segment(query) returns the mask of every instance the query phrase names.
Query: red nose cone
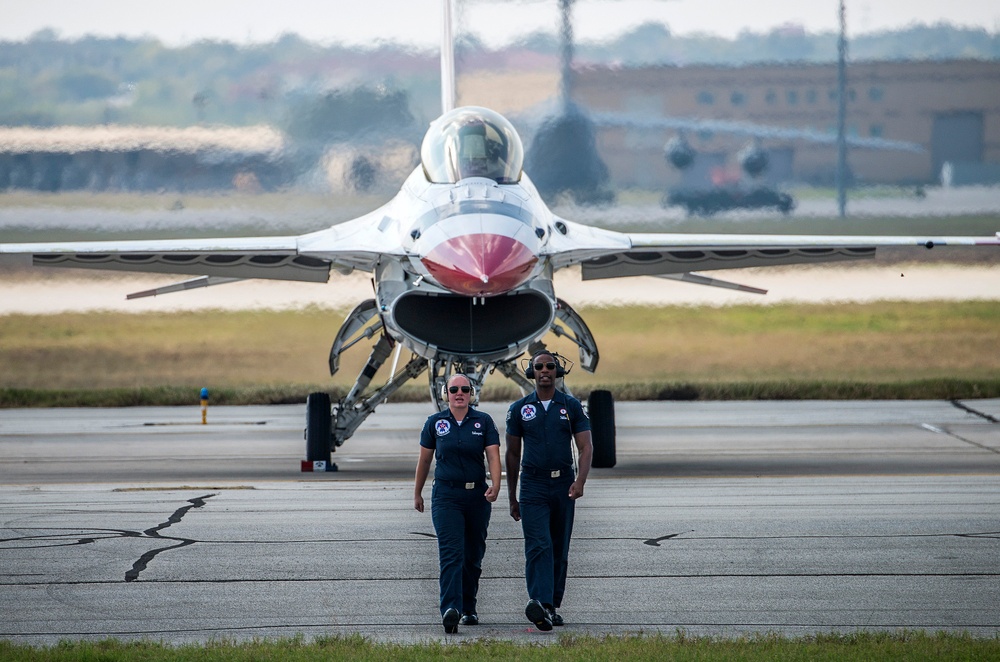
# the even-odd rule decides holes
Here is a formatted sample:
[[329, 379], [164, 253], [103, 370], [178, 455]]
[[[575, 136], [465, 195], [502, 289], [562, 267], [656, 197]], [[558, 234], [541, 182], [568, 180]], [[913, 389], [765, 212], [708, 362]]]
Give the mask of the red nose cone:
[[472, 296], [488, 296], [502, 294], [515, 288], [527, 279], [537, 261], [537, 256], [524, 244], [508, 236], [493, 234], [470, 234], [451, 238], [435, 246], [421, 261], [428, 271], [439, 284], [454, 293]]

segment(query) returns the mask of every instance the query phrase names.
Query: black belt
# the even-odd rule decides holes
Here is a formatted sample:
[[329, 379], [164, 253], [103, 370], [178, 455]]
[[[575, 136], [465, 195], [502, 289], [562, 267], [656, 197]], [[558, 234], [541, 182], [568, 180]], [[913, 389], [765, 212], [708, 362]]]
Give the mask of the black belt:
[[447, 480], [439, 479], [435, 479], [435, 482], [449, 487], [469, 490], [474, 489], [478, 486], [482, 486], [484, 490], [486, 486], [485, 480], [467, 481], [469, 482]]
[[536, 477], [553, 478], [558, 478], [564, 476], [571, 475], [572, 469], [545, 470], [527, 466], [521, 466], [522, 473]]

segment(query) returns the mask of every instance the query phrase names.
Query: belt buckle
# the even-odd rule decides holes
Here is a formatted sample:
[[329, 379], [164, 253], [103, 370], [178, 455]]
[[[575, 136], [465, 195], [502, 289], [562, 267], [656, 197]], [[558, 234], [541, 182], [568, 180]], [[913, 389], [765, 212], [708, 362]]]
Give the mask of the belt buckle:
[[550, 477], [552, 478], [556, 478], [560, 477], [561, 473], [561, 470], [550, 471]]
[[468, 482], [466, 483], [465, 484], [465, 489], [468, 490], [474, 489], [475, 485], [475, 482]]

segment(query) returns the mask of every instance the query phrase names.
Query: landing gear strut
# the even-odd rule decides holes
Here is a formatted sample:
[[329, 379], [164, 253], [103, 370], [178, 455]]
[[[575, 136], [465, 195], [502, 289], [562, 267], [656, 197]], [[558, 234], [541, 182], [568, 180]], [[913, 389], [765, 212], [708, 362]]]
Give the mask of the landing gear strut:
[[[302, 462], [302, 471], [335, 471], [339, 468], [331, 460], [331, 454], [349, 438], [378, 405], [387, 399], [408, 381], [418, 376], [428, 367], [425, 359], [415, 355], [398, 374], [392, 375], [388, 382], [368, 396], [363, 397], [374, 376], [391, 354], [394, 344], [390, 337], [382, 333], [373, 347], [369, 357], [348, 394], [332, 406], [329, 394], [313, 393], [307, 399], [307, 425], [305, 432], [307, 459]], [[368, 300], [356, 307], [344, 322], [335, 339], [329, 360], [331, 376], [339, 370], [339, 356], [362, 338], [370, 338], [383, 328], [380, 320], [371, 326], [365, 326], [375, 315], [374, 300]], [[348, 342], [348, 338], [355, 335], [355, 339]]]

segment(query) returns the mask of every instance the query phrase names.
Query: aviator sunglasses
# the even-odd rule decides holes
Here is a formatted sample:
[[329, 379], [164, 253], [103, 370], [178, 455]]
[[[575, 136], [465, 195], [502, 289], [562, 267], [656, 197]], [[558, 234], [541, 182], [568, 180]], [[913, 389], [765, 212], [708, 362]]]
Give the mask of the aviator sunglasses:
[[534, 370], [543, 370], [541, 369], [555, 370], [556, 366], [556, 362], [548, 362], [546, 363], [538, 362], [533, 364]]
[[449, 393], [454, 394], [458, 393], [460, 389], [461, 392], [467, 394], [471, 392], [471, 386], [450, 386], [448, 389]]

